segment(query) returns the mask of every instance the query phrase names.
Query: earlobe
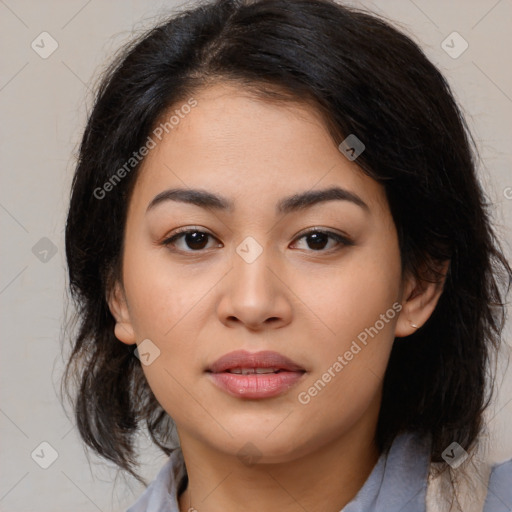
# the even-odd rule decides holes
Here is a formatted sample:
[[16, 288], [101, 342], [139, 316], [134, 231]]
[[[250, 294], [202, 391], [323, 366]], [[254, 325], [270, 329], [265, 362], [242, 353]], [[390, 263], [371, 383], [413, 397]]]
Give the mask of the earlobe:
[[114, 334], [118, 340], [126, 344], [136, 344], [136, 336], [132, 325], [124, 291], [120, 283], [116, 282], [107, 299], [110, 311], [116, 322], [114, 330]]
[[450, 262], [448, 260], [442, 264], [440, 271], [443, 277], [435, 282], [418, 279], [416, 276], [410, 276], [406, 281], [403, 293], [402, 309], [395, 328], [395, 337], [405, 337], [411, 335], [423, 326], [433, 313], [442, 294]]

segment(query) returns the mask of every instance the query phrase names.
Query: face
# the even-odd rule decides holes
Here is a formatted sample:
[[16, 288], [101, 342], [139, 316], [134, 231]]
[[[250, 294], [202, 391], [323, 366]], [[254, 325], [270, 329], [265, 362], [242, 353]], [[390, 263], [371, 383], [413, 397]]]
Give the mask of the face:
[[[236, 454], [248, 441], [255, 445], [265, 461], [286, 461], [318, 449], [359, 429], [371, 432], [377, 420], [382, 382], [394, 337], [409, 335], [430, 313], [429, 300], [407, 302], [416, 283], [402, 279], [398, 238], [383, 188], [339, 152], [318, 115], [307, 106], [270, 104], [253, 98], [234, 86], [217, 84], [193, 96], [197, 102], [145, 157], [131, 198], [126, 224], [121, 285], [108, 303], [117, 321], [115, 335], [122, 343], [137, 344], [147, 363], [142, 365], [149, 384], [160, 404], [176, 423], [182, 443], [189, 439], [222, 454]], [[233, 351], [246, 351], [244, 359], [228, 358], [226, 371], [213, 363]], [[260, 367], [261, 374], [239, 375], [243, 366]], [[211, 194], [202, 203], [190, 190]], [[275, 352], [257, 357], [249, 357], [263, 351]]]

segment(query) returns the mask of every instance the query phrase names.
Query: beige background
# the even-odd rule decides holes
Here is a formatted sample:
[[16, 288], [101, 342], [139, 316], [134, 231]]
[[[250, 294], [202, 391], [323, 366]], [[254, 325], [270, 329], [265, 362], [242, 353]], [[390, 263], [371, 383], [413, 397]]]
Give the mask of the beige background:
[[[123, 511], [143, 490], [131, 479], [115, 481], [115, 469], [92, 456], [90, 466], [72, 423], [66, 417], [56, 396], [62, 365], [59, 349], [65, 298], [65, 269], [63, 230], [75, 154], [87, 108], [91, 105], [90, 89], [114, 50], [160, 15], [171, 12], [177, 3], [153, 0], [0, 0], [0, 37], [3, 61], [0, 72], [1, 164], [0, 220], [2, 236], [0, 288], [1, 328], [0, 409], [0, 511]], [[512, 187], [511, 163], [512, 69], [510, 65], [512, 0], [483, 0], [431, 1], [421, 0], [353, 1], [390, 19], [412, 36], [447, 76], [467, 116], [480, 149], [483, 163], [481, 174], [495, 208], [496, 221], [509, 257], [511, 253]], [[491, 457], [496, 461], [512, 457], [512, 433], [504, 428], [512, 421], [512, 374], [509, 370], [500, 386], [500, 392], [490, 416], [490, 427], [496, 439]], [[450, 57], [441, 46], [442, 41], [455, 30], [470, 44], [467, 50], [457, 58]], [[44, 60], [30, 46], [42, 32], [47, 32], [59, 43], [56, 51]], [[41, 469], [30, 456], [34, 450], [41, 454], [40, 442], [48, 442], [59, 455], [49, 469]], [[151, 480], [165, 459], [146, 444], [144, 475]], [[503, 351], [502, 366], [507, 361], [509, 351]], [[48, 457], [51, 449], [43, 447], [44, 457]], [[505, 336], [510, 341], [510, 325]]]

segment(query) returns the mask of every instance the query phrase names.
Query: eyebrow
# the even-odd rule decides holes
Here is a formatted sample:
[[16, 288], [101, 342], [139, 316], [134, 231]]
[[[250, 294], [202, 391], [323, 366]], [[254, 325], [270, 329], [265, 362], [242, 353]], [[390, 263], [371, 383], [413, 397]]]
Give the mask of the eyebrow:
[[[292, 212], [299, 211], [320, 203], [334, 200], [347, 201], [357, 205], [367, 212], [371, 211], [368, 206], [357, 194], [337, 186], [321, 190], [312, 190], [290, 196], [282, 199], [277, 203], [276, 212], [280, 214], [287, 214]], [[146, 210], [146, 213], [153, 209], [158, 205], [168, 201], [176, 201], [195, 205], [209, 210], [226, 211], [231, 211], [234, 207], [234, 203], [226, 198], [203, 190], [195, 189], [172, 188], [164, 191], [155, 196], [149, 204]]]

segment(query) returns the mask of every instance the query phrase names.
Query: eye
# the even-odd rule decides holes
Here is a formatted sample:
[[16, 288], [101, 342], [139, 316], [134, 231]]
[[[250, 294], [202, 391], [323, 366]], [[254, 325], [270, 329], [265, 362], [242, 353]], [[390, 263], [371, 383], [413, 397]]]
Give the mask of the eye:
[[347, 246], [354, 245], [353, 241], [347, 237], [334, 232], [315, 228], [303, 234], [295, 240], [300, 240], [305, 239], [308, 247], [315, 251], [323, 251], [329, 244], [330, 240], [335, 242], [334, 246], [328, 247], [327, 251], [336, 247], [336, 245], [343, 246]]
[[[208, 246], [210, 239], [216, 239], [209, 233], [196, 228], [181, 228], [175, 232], [169, 237], [160, 243], [165, 246], [171, 247], [175, 250], [183, 252], [198, 252], [213, 247], [222, 247], [220, 242], [216, 244]], [[340, 234], [330, 231], [316, 228], [310, 230], [299, 237], [295, 240], [305, 240], [308, 248], [316, 252], [324, 251], [325, 252], [336, 248], [336, 246], [349, 246], [354, 244], [349, 238]]]
[[[167, 246], [171, 246], [182, 252], [197, 252], [210, 247], [207, 247], [209, 238], [215, 238], [211, 234], [195, 228], [184, 228], [179, 230], [162, 242], [162, 245]], [[216, 245], [218, 248], [219, 244]]]

